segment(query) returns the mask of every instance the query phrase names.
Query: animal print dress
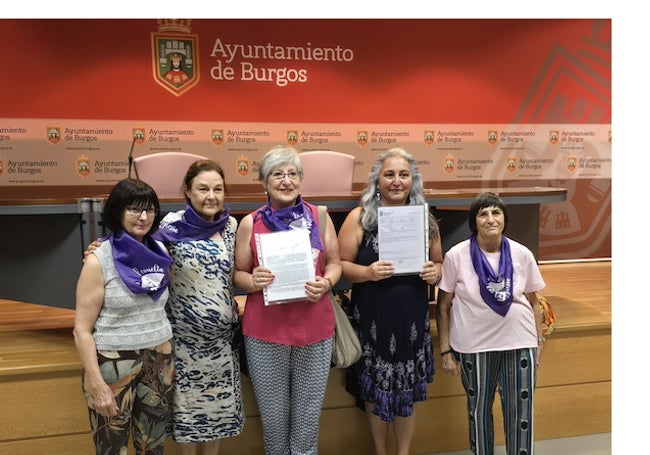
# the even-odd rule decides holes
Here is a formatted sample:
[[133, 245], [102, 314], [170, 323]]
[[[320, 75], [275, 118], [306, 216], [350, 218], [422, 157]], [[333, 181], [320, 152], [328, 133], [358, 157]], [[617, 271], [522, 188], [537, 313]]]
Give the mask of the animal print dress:
[[234, 243], [237, 221], [231, 217], [221, 237], [205, 240], [173, 242], [166, 245], [174, 261], [171, 267], [171, 280], [168, 313], [172, 327], [176, 366], [171, 434], [176, 442], [193, 443], [238, 435], [242, 430], [244, 422], [238, 352], [231, 347], [234, 327], [238, 320], [236, 304], [233, 296], [232, 277], [234, 270]]

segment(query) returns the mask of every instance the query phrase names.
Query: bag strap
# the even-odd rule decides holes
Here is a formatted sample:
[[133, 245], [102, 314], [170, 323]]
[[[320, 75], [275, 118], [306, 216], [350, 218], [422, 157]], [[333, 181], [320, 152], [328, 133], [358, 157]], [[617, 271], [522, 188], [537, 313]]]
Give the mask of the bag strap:
[[321, 236], [323, 243], [325, 242], [326, 238], [326, 225], [327, 223], [326, 218], [327, 206], [323, 205], [318, 205], [318, 211], [319, 227]]
[[[318, 205], [318, 211], [319, 225], [321, 236], [324, 244], [325, 244], [327, 220], [326, 216], [327, 210], [327, 206], [323, 205]], [[333, 304], [334, 304], [342, 308], [346, 315], [348, 311], [348, 306], [345, 302], [344, 298], [347, 299], [347, 297], [344, 297], [345, 294], [338, 291], [335, 293], [333, 289], [330, 289], [330, 295], [331, 295]], [[341, 304], [336, 300], [341, 299]], [[323, 255], [323, 267], [324, 265], [324, 253]], [[338, 299], [335, 296], [336, 294], [338, 297]]]
[[322, 257], [323, 271], [325, 266], [325, 257], [324, 253], [326, 240], [326, 231], [327, 219], [326, 221], [327, 206], [323, 205], [318, 205], [318, 216], [319, 228], [322, 241], [323, 245], [323, 253]]

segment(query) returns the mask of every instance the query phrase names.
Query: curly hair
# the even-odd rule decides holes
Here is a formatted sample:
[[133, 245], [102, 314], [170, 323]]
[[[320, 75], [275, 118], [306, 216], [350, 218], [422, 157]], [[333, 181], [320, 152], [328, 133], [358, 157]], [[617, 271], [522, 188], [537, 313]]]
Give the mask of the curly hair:
[[[363, 230], [369, 233], [377, 231], [378, 222], [378, 208], [381, 203], [377, 186], [382, 167], [385, 161], [390, 158], [396, 157], [400, 157], [409, 163], [412, 180], [411, 190], [406, 201], [406, 205], [422, 205], [426, 203], [423, 191], [423, 180], [414, 157], [399, 146], [390, 149], [378, 157], [369, 174], [368, 183], [360, 198], [361, 212], [359, 221]], [[429, 217], [430, 236], [435, 239], [439, 235], [437, 222], [430, 212]]]

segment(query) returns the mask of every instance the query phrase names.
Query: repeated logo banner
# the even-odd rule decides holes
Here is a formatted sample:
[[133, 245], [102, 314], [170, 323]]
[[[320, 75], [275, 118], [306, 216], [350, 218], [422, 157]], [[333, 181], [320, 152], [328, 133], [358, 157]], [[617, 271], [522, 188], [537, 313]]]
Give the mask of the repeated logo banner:
[[4, 119], [0, 129], [0, 159], [4, 164], [0, 185], [90, 185], [115, 183], [128, 174], [128, 156], [131, 144], [135, 140], [134, 156], [170, 151], [181, 151], [209, 156], [222, 164], [234, 183], [255, 183], [258, 162], [269, 148], [278, 144], [292, 145], [300, 151], [317, 150], [333, 150], [356, 155], [355, 182], [365, 183], [369, 172], [378, 155], [395, 146], [403, 147], [416, 158], [424, 180], [428, 182], [461, 182], [541, 180], [611, 179], [611, 125], [495, 125], [473, 124], [464, 125], [394, 124], [301, 124], [269, 123], [114, 121], [59, 119], [55, 120], [29, 119]]

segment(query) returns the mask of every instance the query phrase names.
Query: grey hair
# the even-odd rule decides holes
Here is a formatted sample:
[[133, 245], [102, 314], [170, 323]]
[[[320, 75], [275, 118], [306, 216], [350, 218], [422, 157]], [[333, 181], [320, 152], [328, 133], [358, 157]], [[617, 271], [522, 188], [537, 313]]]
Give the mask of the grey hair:
[[[384, 163], [388, 158], [397, 157], [401, 157], [409, 163], [412, 180], [411, 190], [407, 199], [406, 204], [412, 205], [425, 204], [426, 200], [423, 193], [423, 182], [422, 177], [416, 162], [413, 156], [400, 147], [396, 147], [390, 149], [378, 157], [369, 174], [368, 183], [360, 198], [360, 204], [362, 208], [359, 221], [363, 230], [367, 232], [375, 232], [377, 229], [378, 208], [381, 203], [380, 198], [376, 196], [378, 192], [377, 185], [381, 170]], [[430, 234], [432, 238], [437, 238], [438, 234], [438, 227], [434, 217], [430, 214]]]
[[283, 165], [293, 165], [296, 169], [302, 181], [303, 170], [298, 151], [292, 147], [280, 145], [276, 145], [269, 150], [260, 161], [258, 173], [258, 180], [266, 187], [266, 180], [274, 169]]

